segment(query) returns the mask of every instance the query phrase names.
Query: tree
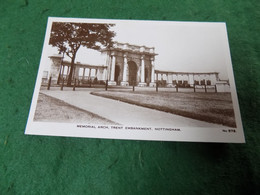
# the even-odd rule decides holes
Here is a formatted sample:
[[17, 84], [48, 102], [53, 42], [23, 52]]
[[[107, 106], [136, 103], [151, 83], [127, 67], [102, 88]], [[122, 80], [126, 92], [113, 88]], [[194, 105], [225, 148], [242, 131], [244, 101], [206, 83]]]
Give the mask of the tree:
[[105, 47], [110, 47], [112, 44], [112, 39], [115, 35], [115, 33], [109, 29], [115, 24], [109, 24], [87, 23], [81, 23], [59, 22], [53, 22], [51, 32], [49, 43], [51, 45], [58, 48], [60, 53], [65, 53], [71, 60], [71, 67], [68, 79], [67, 86], [71, 86], [72, 77], [74, 73], [75, 65], [75, 61], [77, 52], [81, 46], [86, 47], [90, 49], [98, 50]]

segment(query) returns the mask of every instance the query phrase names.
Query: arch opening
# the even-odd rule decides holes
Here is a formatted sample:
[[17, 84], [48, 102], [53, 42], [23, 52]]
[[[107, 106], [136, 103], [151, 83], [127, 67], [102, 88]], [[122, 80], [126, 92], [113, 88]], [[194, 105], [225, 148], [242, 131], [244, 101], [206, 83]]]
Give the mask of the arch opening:
[[115, 80], [117, 84], [117, 86], [120, 82], [119, 78], [120, 74], [120, 67], [121, 66], [117, 65], [115, 67]]
[[134, 86], [132, 85], [137, 85], [137, 66], [135, 62], [131, 61], [129, 61], [128, 64], [129, 75], [128, 78], [129, 85]]

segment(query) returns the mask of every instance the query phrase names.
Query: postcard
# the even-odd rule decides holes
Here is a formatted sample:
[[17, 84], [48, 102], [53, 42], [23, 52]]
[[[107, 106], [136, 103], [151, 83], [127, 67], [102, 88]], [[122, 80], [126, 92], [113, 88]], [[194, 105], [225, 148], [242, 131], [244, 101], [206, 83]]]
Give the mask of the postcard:
[[46, 32], [36, 83], [25, 133], [29, 135], [40, 135], [116, 139], [169, 141], [244, 143], [245, 141], [234, 78], [228, 40], [226, 24], [222, 22], [184, 22], [162, 21], [127, 20], [93, 19], [65, 18], [49, 17]]

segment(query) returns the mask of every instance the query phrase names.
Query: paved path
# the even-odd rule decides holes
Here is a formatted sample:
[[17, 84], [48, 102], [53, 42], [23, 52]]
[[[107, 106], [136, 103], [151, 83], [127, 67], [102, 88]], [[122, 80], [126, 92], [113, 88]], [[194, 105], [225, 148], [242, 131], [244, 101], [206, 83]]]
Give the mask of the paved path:
[[177, 127], [190, 127], [188, 126], [197, 127], [220, 127], [221, 125], [214, 124], [184, 117], [177, 115], [143, 107], [130, 104], [119, 101], [101, 97], [92, 95], [91, 96], [90, 92], [96, 89], [85, 89], [83, 90], [69, 91], [49, 90], [51, 91], [44, 90], [40, 91], [45, 94], [61, 100], [76, 107], [80, 108], [93, 113], [110, 120], [123, 125], [135, 125], [144, 126]]

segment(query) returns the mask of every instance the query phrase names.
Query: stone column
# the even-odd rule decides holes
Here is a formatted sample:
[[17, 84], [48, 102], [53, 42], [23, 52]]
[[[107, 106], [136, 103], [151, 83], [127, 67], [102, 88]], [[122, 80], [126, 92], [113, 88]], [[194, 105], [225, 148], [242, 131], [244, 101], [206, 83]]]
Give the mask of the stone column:
[[144, 58], [142, 55], [141, 60], [141, 83], [144, 83], [145, 81], [145, 67], [144, 62]]
[[89, 79], [91, 79], [91, 68], [89, 68]]
[[70, 66], [67, 66], [67, 67], [66, 79], [67, 81], [69, 76], [70, 70]]
[[142, 54], [141, 59], [141, 82], [137, 85], [142, 87], [146, 86], [145, 79], [145, 68], [144, 57]]
[[129, 86], [129, 83], [127, 81], [127, 64], [128, 66], [127, 61], [127, 54], [124, 54], [124, 59], [123, 74], [123, 81], [121, 82], [121, 86]]
[[95, 77], [97, 77], [98, 69], [96, 67], [95, 72]]
[[192, 74], [188, 74], [188, 85], [189, 83], [192, 88], [194, 85], [194, 75]]
[[85, 74], [85, 68], [83, 68], [83, 71], [82, 80], [84, 80]]
[[111, 58], [112, 61], [111, 74], [110, 80], [113, 81], [114, 81], [115, 77], [115, 56], [112, 56], [112, 60]]
[[96, 71], [96, 76], [97, 80], [102, 80], [100, 77], [100, 68], [97, 68]]
[[156, 86], [155, 81], [155, 77], [154, 79], [155, 75], [155, 71], [154, 62], [154, 58], [151, 58], [151, 81], [149, 85], [151, 87], [155, 87]]
[[108, 85], [116, 85], [116, 82], [114, 81], [115, 77], [115, 68], [116, 58], [114, 53], [112, 54], [111, 55], [111, 65], [110, 78], [110, 82], [109, 80]]
[[171, 73], [167, 73], [167, 87], [173, 87], [172, 80], [172, 74]]
[[109, 53], [107, 51], [105, 63], [106, 68], [107, 66], [105, 76], [105, 80], [108, 80], [109, 82], [110, 78], [110, 75], [111, 63], [110, 64], [111, 61]]

